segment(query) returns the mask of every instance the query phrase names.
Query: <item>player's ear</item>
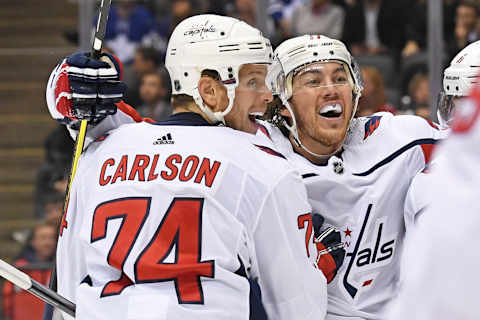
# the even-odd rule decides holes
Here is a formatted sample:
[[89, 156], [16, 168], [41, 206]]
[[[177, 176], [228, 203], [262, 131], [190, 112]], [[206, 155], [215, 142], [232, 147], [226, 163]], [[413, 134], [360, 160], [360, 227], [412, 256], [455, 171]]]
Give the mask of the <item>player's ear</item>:
[[204, 104], [208, 106], [213, 112], [221, 111], [223, 102], [222, 104], [225, 88], [217, 82], [218, 81], [210, 77], [206, 77], [201, 77], [198, 83], [198, 89], [201, 97], [202, 97]]

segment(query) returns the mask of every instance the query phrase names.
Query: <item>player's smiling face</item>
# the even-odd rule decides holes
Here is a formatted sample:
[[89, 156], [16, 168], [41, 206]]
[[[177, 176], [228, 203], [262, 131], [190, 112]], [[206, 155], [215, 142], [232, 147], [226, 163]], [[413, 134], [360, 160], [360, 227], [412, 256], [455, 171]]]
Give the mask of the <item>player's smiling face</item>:
[[[235, 91], [235, 96], [233, 108], [225, 117], [225, 122], [229, 127], [249, 133], [255, 134], [257, 130], [257, 126], [255, 120], [254, 114], [262, 114], [266, 111], [267, 103], [273, 100], [271, 91], [266, 87], [265, 80], [267, 73], [267, 65], [248, 64], [241, 67], [239, 71], [239, 83]], [[228, 99], [225, 94], [225, 104], [228, 104]]]
[[[353, 111], [352, 90], [352, 86], [349, 81], [348, 74], [343, 65], [336, 62], [318, 62], [309, 65], [295, 74], [292, 83], [292, 96], [290, 103], [296, 118], [299, 137], [302, 143], [310, 150], [319, 154], [329, 154], [336, 151], [343, 143]], [[289, 116], [288, 111], [284, 109], [283, 114]]]

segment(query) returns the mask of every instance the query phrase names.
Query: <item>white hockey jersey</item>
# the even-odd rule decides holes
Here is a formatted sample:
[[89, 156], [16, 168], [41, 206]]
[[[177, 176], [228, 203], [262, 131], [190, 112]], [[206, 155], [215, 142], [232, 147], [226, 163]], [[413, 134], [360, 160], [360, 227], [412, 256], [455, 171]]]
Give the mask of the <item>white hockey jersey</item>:
[[223, 127], [206, 126], [198, 115], [185, 113], [174, 116], [161, 125], [146, 123], [126, 124], [91, 143], [82, 156], [74, 182], [57, 250], [58, 292], [77, 304], [77, 319], [212, 319], [249, 320], [249, 299], [250, 287], [247, 278], [256, 279], [261, 289], [263, 304], [270, 319], [322, 319], [326, 311], [326, 279], [307, 257], [305, 242], [311, 243], [311, 234], [306, 240], [304, 230], [298, 228], [298, 221], [311, 212], [301, 178], [289, 163], [268, 146], [254, 144], [254, 136]]
[[402, 262], [402, 288], [398, 297], [392, 304], [392, 309], [388, 319], [396, 320], [411, 319], [424, 319], [447, 320], [453, 319], [472, 320], [480, 319], [480, 310], [478, 304], [478, 289], [480, 285], [480, 257], [477, 250], [480, 245], [478, 234], [480, 223], [480, 172], [477, 167], [480, 160], [480, 91], [476, 87], [473, 100], [468, 100], [460, 108], [453, 122], [452, 135], [435, 150], [435, 157], [441, 157], [430, 174], [431, 186], [427, 191], [433, 200], [418, 219], [413, 233], [408, 237]]
[[309, 201], [314, 212], [322, 214], [326, 218], [326, 222], [340, 228], [347, 253], [345, 261], [334, 279], [328, 286], [328, 307], [326, 319], [385, 319], [385, 306], [396, 294], [399, 275], [399, 253], [402, 249], [405, 230], [404, 215], [404, 201], [412, 178], [424, 168], [429, 159], [431, 149], [437, 140], [446, 134], [431, 126], [427, 121], [415, 116], [394, 116], [389, 113], [378, 113], [371, 116], [353, 120], [341, 155], [331, 157], [326, 165], [315, 165], [293, 150], [288, 140], [275, 128], [268, 128], [277, 150], [283, 154], [299, 170], [307, 187]]

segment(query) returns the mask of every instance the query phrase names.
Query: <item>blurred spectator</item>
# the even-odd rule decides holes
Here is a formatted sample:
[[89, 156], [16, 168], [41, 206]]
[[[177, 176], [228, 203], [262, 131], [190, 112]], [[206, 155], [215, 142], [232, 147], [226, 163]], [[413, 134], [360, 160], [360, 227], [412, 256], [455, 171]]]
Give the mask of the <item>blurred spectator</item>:
[[[428, 66], [427, 37], [427, 5], [428, 1], [424, 0], [415, 0], [412, 4], [406, 24], [406, 43], [402, 51], [401, 67], [397, 76], [402, 93], [408, 92], [408, 85], [414, 75], [420, 72], [428, 73]], [[450, 60], [448, 57], [448, 47], [451, 46], [448, 42], [452, 42], [451, 38], [453, 34], [455, 13], [458, 0], [443, 0], [443, 36], [447, 41], [445, 51], [437, 53], [445, 64]], [[403, 106], [410, 108], [409, 95], [402, 97], [402, 102]], [[413, 112], [414, 108], [409, 111]]]
[[414, 75], [410, 81], [408, 85], [408, 91], [410, 99], [409, 106], [408, 106], [410, 110], [416, 112], [417, 109], [426, 108], [429, 110], [428, 115], [430, 114], [430, 91], [429, 80], [427, 75], [422, 73], [417, 73], [419, 74]]
[[[406, 41], [405, 46], [402, 51], [402, 57], [408, 57], [419, 53], [422, 51], [426, 50], [427, 44], [427, 0], [416, 0], [412, 3], [405, 28], [406, 32]], [[458, 0], [443, 0], [443, 30], [444, 38], [447, 42], [447, 51], [453, 50], [455, 55], [461, 48], [457, 51], [450, 43], [454, 37], [455, 24], [458, 24], [457, 12]]]
[[[255, 27], [259, 28], [257, 21], [257, 1], [261, 0], [234, 0], [232, 3], [226, 6], [226, 13], [230, 16], [236, 18], [245, 22]], [[263, 31], [264, 35], [272, 41], [272, 43], [277, 43], [277, 30], [275, 30], [275, 26], [273, 20], [270, 16], [267, 16], [265, 22], [265, 29], [261, 31]]]
[[358, 0], [352, 7], [348, 7], [345, 18], [345, 24], [343, 38], [346, 44], [350, 46], [353, 55], [364, 55], [387, 54], [393, 55], [397, 60], [405, 39], [404, 26], [407, 16], [410, 12], [406, 6], [408, 1], [374, 0]]
[[416, 54], [422, 50], [425, 50], [426, 46], [427, 28], [427, 9], [425, 0], [417, 0], [412, 3], [412, 9], [406, 21], [406, 25], [405, 29], [406, 35], [406, 42], [401, 54], [404, 58]]
[[[405, 30], [406, 34], [406, 42], [404, 47], [402, 50], [402, 57], [408, 57], [414, 55], [422, 51], [426, 50], [427, 40], [427, 0], [414, 0], [410, 7], [409, 13], [406, 22]], [[457, 4], [457, 0], [443, 0], [443, 27], [444, 39], [449, 39], [453, 32], [454, 26], [455, 12]]]
[[364, 81], [364, 88], [362, 92], [362, 96], [360, 97], [356, 114], [357, 117], [365, 116], [381, 111], [386, 111], [391, 113], [396, 114], [396, 108], [388, 104], [387, 105], [387, 100], [384, 86], [384, 82], [382, 76], [377, 68], [373, 67], [361, 67], [362, 74]]
[[307, 34], [321, 34], [332, 38], [339, 39], [342, 37], [345, 13], [342, 7], [334, 4], [329, 0], [312, 0], [310, 2], [299, 5], [295, 10], [292, 15], [290, 26], [291, 32], [291, 36], [295, 36]]
[[305, 0], [269, 0], [268, 12], [273, 20], [275, 27], [279, 32], [280, 37], [279, 41], [282, 41], [290, 37], [290, 22], [293, 14], [297, 8], [305, 2]]
[[229, 14], [229, 15], [245, 22], [253, 26], [257, 25], [256, 24], [256, 0], [235, 0], [234, 2], [234, 6]]
[[35, 216], [38, 220], [44, 217], [44, 213], [43, 209], [45, 204], [45, 200], [48, 195], [54, 192], [54, 184], [58, 177], [68, 177], [68, 174], [72, 159], [74, 143], [65, 126], [59, 126], [47, 136], [45, 143], [45, 151], [46, 157], [45, 161], [38, 170], [37, 173], [35, 187]]
[[44, 214], [45, 220], [53, 224], [58, 225], [62, 217], [65, 199], [65, 194], [63, 193], [56, 192], [49, 195], [45, 201], [44, 210]]
[[61, 195], [65, 195], [68, 183], [69, 176], [70, 172], [68, 171], [60, 171], [55, 175], [53, 176], [52, 181], [52, 187], [55, 192]]
[[[57, 230], [56, 226], [48, 222], [43, 221], [36, 224], [32, 231], [31, 236], [26, 246], [18, 258], [14, 261], [14, 265], [18, 268], [22, 270], [32, 278], [44, 285], [48, 284], [55, 251], [57, 236]], [[41, 320], [44, 306], [43, 302], [29, 293], [15, 286], [9, 282], [5, 282], [2, 290], [3, 298], [3, 313], [8, 319], [17, 320]]]
[[52, 262], [54, 257], [57, 239], [57, 228], [56, 224], [48, 220], [40, 220], [33, 228], [24, 248], [15, 261], [15, 264], [24, 266], [32, 263], [47, 262]]
[[170, 3], [170, 8], [169, 15], [159, 21], [158, 26], [158, 32], [160, 36], [164, 41], [168, 41], [173, 30], [180, 22], [186, 18], [196, 14], [195, 8], [193, 0], [171, 0]]
[[[106, 44], [125, 65], [132, 62], [136, 48], [141, 45], [163, 45], [156, 33], [155, 22], [153, 15], [143, 6], [136, 4], [134, 0], [120, 0], [112, 3], [107, 24], [105, 39]], [[166, 43], [163, 43], [164, 48]]]
[[415, 108], [415, 115], [419, 116], [427, 120], [430, 120], [430, 113], [431, 111], [428, 105], [420, 105]]
[[124, 98], [125, 102], [133, 106], [140, 106], [142, 102], [139, 95], [140, 80], [145, 73], [154, 72], [158, 70], [162, 64], [162, 57], [160, 52], [153, 48], [149, 47], [140, 47], [136, 49], [133, 63], [125, 68], [125, 72], [124, 81], [128, 87]]
[[141, 107], [137, 109], [137, 110], [142, 117], [148, 117], [157, 121], [164, 120], [171, 114], [172, 108], [165, 98], [168, 92], [165, 86], [165, 81], [160, 72], [152, 72], [154, 71], [143, 74], [140, 86], [140, 97], [143, 103]]
[[479, 8], [477, 3], [473, 0], [465, 0], [460, 2], [456, 9], [455, 24], [453, 33], [447, 44], [448, 60], [450, 60], [462, 49], [469, 44], [479, 39], [480, 39], [480, 30], [479, 26], [480, 22], [479, 17]]

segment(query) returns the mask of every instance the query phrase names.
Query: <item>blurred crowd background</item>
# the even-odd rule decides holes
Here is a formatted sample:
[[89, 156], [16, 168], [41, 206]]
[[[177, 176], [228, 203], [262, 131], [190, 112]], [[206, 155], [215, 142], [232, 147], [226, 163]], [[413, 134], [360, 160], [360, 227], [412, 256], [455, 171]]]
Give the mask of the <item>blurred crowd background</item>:
[[[431, 87], [439, 88], [440, 84], [430, 85], [427, 33], [429, 26], [427, 16], [429, 1], [424, 0], [139, 0], [114, 0], [108, 21], [105, 48], [119, 57], [124, 65], [124, 80], [128, 87], [125, 100], [139, 111], [142, 116], [163, 120], [171, 114], [169, 102], [170, 85], [164, 62], [167, 41], [174, 27], [186, 17], [201, 13], [212, 13], [233, 16], [262, 29], [274, 47], [287, 38], [305, 34], [321, 34], [344, 41], [362, 67], [365, 88], [359, 103], [358, 116], [365, 116], [381, 110], [397, 114], [416, 114], [430, 120], [435, 103]], [[0, 250], [1, 258], [13, 263], [42, 283], [48, 283], [55, 249], [59, 220], [63, 211], [63, 203], [73, 149], [73, 143], [65, 128], [50, 120], [44, 100], [44, 90], [50, 72], [60, 58], [80, 49], [86, 32], [89, 43], [96, 17], [96, 1], [91, 1], [91, 5], [71, 0], [24, 0], [7, 3], [0, 13], [0, 98], [4, 104], [0, 111], [0, 199], [3, 204], [0, 232]], [[442, 70], [457, 53], [468, 44], [480, 39], [480, 0], [438, 0], [442, 7], [442, 49], [438, 54]], [[2, 291], [0, 319], [41, 319], [42, 303], [17, 288], [0, 280]]]

